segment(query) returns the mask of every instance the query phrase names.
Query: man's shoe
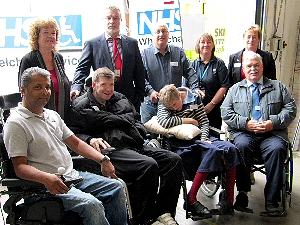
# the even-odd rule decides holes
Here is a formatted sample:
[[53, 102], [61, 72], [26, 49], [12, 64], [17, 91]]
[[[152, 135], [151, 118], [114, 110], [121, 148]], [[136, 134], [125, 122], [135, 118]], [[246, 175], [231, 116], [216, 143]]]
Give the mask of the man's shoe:
[[221, 200], [217, 205], [218, 208], [216, 209], [212, 209], [211, 211], [212, 215], [230, 215], [234, 213], [234, 208], [232, 204], [228, 199], [223, 199], [225, 200]]
[[[203, 205], [198, 201], [197, 201], [192, 204], [188, 204], [186, 209], [187, 211], [192, 213], [193, 216], [195, 216], [203, 218], [211, 218], [212, 216], [211, 212], [208, 208]], [[185, 208], [185, 203], [184, 205], [184, 210]]]
[[265, 211], [266, 209], [267, 216], [273, 217], [277, 217], [282, 215], [281, 214], [278, 208], [279, 206], [277, 202], [275, 202], [267, 201], [265, 207]]
[[253, 210], [249, 208], [248, 207], [248, 197], [245, 193], [241, 192], [236, 196], [236, 201], [234, 205], [234, 209], [241, 212], [249, 213], [253, 213]]

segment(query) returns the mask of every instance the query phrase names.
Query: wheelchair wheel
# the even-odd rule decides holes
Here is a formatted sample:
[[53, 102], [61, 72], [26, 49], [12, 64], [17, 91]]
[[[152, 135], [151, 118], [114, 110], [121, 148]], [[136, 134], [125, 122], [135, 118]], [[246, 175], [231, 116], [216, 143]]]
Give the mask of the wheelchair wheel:
[[216, 178], [209, 179], [204, 181], [200, 188], [201, 192], [208, 197], [211, 197], [215, 195], [218, 190], [220, 186], [220, 184], [218, 180], [218, 177], [214, 177]]
[[152, 139], [147, 143], [147, 147], [148, 146], [156, 148], [161, 148], [161, 145], [157, 139]]

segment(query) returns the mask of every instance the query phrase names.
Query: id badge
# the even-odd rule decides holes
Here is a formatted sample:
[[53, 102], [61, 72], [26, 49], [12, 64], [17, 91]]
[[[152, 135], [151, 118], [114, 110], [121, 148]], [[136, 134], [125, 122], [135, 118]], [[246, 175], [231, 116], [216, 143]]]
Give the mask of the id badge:
[[241, 67], [241, 63], [234, 63], [234, 67], [237, 68]]
[[178, 62], [170, 62], [170, 66], [175, 67], [177, 67], [178, 66]]
[[255, 106], [255, 110], [258, 111], [260, 111], [260, 106]]
[[115, 75], [116, 77], [120, 77], [120, 70], [114, 70]]

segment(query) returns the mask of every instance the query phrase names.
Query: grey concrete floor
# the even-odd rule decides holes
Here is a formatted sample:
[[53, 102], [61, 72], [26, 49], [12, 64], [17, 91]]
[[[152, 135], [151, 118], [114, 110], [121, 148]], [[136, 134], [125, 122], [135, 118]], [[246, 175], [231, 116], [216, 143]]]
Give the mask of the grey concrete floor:
[[[216, 216], [211, 217], [213, 218], [196, 221], [190, 219], [186, 219], [185, 214], [185, 210], [183, 210], [183, 204], [184, 200], [182, 196], [182, 190], [178, 202], [176, 218], [177, 222], [181, 225], [219, 225], [223, 224], [230, 225], [259, 225], [274, 224], [281, 225], [300, 224], [300, 156], [300, 152], [296, 151], [293, 155], [294, 163], [293, 171], [294, 171], [292, 199], [292, 205], [287, 209], [287, 213], [288, 213], [286, 217], [279, 217], [275, 218], [263, 217], [259, 215], [260, 211], [264, 211], [264, 203], [263, 190], [265, 182], [265, 176], [257, 171], [255, 174], [256, 183], [252, 186], [252, 190], [249, 194], [249, 207], [254, 210], [254, 214], [248, 214], [235, 211], [234, 215]], [[218, 194], [217, 194], [210, 198], [205, 196], [202, 192], [198, 192], [198, 198], [203, 204], [209, 208], [215, 208], [215, 205], [218, 201]], [[1, 208], [8, 196], [0, 196]], [[5, 215], [1, 215], [0, 218], [0, 225], [4, 224], [3, 216], [5, 217]], [[187, 189], [189, 190], [191, 184], [188, 180], [187, 185]], [[0, 185], [0, 190], [4, 189]], [[2, 209], [0, 213], [3, 213]]]
[[[287, 208], [287, 217], [274, 217], [272, 218], [259, 216], [260, 212], [264, 210], [264, 198], [263, 191], [265, 183], [265, 175], [259, 172], [255, 172], [256, 183], [252, 186], [252, 190], [249, 194], [249, 207], [253, 209], [255, 213], [251, 214], [243, 213], [235, 211], [233, 215], [218, 216], [214, 216], [211, 218], [198, 221], [194, 221], [190, 219], [185, 219], [185, 212], [183, 209], [183, 200], [182, 193], [178, 202], [176, 218], [177, 222], [181, 225], [219, 225], [223, 224], [230, 225], [259, 225], [274, 224], [281, 225], [300, 224], [300, 157], [300, 152], [296, 151], [293, 155], [293, 160], [294, 164], [293, 169], [294, 173], [293, 180], [294, 183], [293, 186], [291, 207]], [[215, 208], [215, 205], [218, 201], [218, 195], [216, 194], [211, 198], [207, 197], [199, 191], [198, 198], [203, 204], [209, 208]], [[192, 182], [188, 182], [187, 186], [188, 190]]]

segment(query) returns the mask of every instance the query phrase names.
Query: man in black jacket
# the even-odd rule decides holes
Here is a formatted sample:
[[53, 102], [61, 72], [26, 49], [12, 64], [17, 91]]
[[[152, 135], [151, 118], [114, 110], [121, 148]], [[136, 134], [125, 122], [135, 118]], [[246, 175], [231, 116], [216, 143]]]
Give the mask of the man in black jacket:
[[165, 150], [144, 145], [144, 140], [146, 136], [146, 129], [140, 121], [140, 116], [136, 111], [132, 103], [122, 94], [114, 91], [114, 73], [107, 67], [96, 70], [93, 76], [92, 87], [84, 95], [79, 97], [74, 100], [72, 108], [66, 119], [67, 124], [78, 137], [100, 151], [103, 145], [116, 147], [116, 151], [110, 154], [108, 160], [112, 161], [115, 167], [117, 176], [128, 182], [132, 182], [136, 188], [137, 192], [137, 209], [134, 213], [137, 224], [144, 224], [150, 221], [168, 219], [172, 218], [173, 222], [168, 224], [177, 224], [174, 219], [182, 178], [182, 162], [180, 157], [175, 153]]

